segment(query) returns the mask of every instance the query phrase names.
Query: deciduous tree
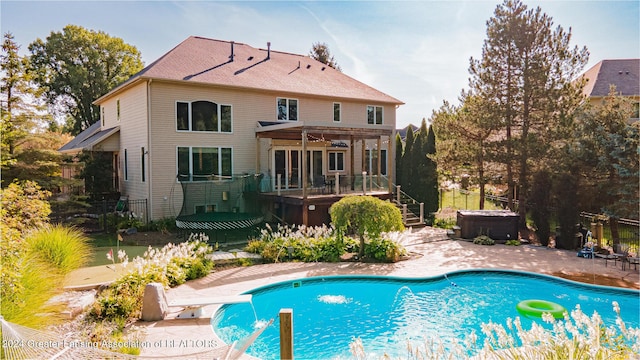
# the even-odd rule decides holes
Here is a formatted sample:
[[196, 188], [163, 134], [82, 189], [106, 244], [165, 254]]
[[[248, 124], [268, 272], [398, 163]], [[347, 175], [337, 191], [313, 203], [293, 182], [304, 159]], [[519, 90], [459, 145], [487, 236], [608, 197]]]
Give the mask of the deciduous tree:
[[143, 65], [139, 51], [119, 38], [110, 36], [102, 31], [88, 30], [80, 26], [68, 25], [60, 32], [52, 32], [45, 40], [37, 39], [29, 45], [31, 65], [36, 74], [35, 81], [45, 89], [47, 100], [64, 114], [69, 113], [74, 119], [72, 133], [77, 134], [99, 120], [99, 108], [91, 103], [142, 69]]

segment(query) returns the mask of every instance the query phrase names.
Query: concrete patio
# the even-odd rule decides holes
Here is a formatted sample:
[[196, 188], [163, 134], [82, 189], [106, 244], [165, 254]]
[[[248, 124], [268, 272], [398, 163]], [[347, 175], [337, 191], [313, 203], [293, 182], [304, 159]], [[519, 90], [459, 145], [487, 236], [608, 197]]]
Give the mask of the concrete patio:
[[[498, 245], [490, 246], [476, 245], [470, 242], [449, 239], [444, 229], [425, 228], [406, 235], [400, 240], [411, 254], [410, 259], [391, 264], [379, 264], [352, 262], [334, 263], [277, 263], [233, 268], [214, 272], [204, 278], [190, 282], [167, 291], [168, 302], [174, 299], [209, 297], [238, 294], [251, 289], [272, 283], [294, 279], [315, 276], [363, 274], [408, 277], [428, 277], [457, 270], [478, 268], [519, 270], [540, 273], [573, 275], [586, 274], [585, 279], [593, 278], [594, 282], [604, 276], [623, 281], [632, 288], [640, 289], [640, 271], [628, 267], [623, 271], [619, 262], [615, 267], [611, 262], [605, 266], [605, 259], [587, 259], [578, 257], [575, 251], [559, 250], [529, 245], [515, 246]], [[181, 356], [204, 352], [209, 348], [225, 345], [213, 333], [209, 318], [179, 320], [174, 317], [180, 309], [170, 308], [172, 312], [165, 320], [156, 322], [137, 322], [136, 325], [145, 329], [147, 341], [154, 346], [143, 348], [141, 355], [164, 356]], [[205, 313], [213, 314], [219, 305], [205, 307]]]

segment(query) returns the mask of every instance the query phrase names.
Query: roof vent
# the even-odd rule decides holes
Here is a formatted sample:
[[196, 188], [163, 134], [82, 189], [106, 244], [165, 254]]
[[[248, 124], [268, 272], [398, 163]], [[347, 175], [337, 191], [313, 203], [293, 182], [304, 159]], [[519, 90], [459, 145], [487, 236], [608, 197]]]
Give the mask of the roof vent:
[[620, 71], [619, 70], [619, 74], [622, 74], [624, 72]]
[[270, 49], [271, 43], [269, 42], [267, 42], [267, 59], [270, 59]]
[[308, 69], [312, 66], [310, 64], [307, 64], [306, 68]]
[[323, 66], [321, 69], [323, 71], [324, 71], [326, 67]]
[[250, 61], [254, 59], [253, 58], [255, 57], [251, 56], [246, 60]]

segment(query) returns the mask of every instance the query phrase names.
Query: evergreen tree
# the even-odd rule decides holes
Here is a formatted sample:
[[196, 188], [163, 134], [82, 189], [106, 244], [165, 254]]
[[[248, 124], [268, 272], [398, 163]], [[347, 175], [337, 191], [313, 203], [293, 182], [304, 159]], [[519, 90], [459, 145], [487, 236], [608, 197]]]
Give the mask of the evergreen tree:
[[602, 105], [592, 106], [587, 103], [579, 114], [574, 132], [577, 141], [573, 145], [573, 149], [578, 149], [578, 154], [571, 159], [578, 160], [582, 167], [583, 190], [581, 198], [591, 198], [591, 205], [588, 209], [594, 212], [601, 212], [610, 217], [611, 231], [615, 247], [620, 242], [617, 225], [620, 218], [627, 218], [638, 219], [638, 209], [640, 205], [638, 182], [640, 175], [640, 170], [638, 154], [640, 133], [639, 135], [640, 122], [628, 121], [633, 113], [633, 106], [631, 100], [617, 94], [616, 86], [611, 86], [608, 96], [603, 99]]
[[513, 194], [518, 190], [519, 201], [520, 225], [524, 226], [531, 168], [535, 167], [534, 158], [539, 161], [547, 156], [550, 148], [548, 144], [559, 139], [559, 124], [576, 109], [582, 99], [581, 84], [572, 83], [588, 60], [588, 50], [568, 46], [572, 35], [559, 26], [554, 29], [552, 18], [542, 12], [541, 8], [529, 9], [520, 0], [506, 0], [495, 9], [494, 16], [487, 22], [487, 37], [483, 46], [483, 54], [480, 60], [471, 59], [470, 72], [472, 76], [470, 84], [473, 93], [494, 104], [486, 110], [501, 123], [501, 136], [494, 144], [496, 160], [503, 164], [507, 178], [509, 205], [513, 210]]
[[335, 69], [339, 71], [342, 71], [341, 67], [337, 63], [334, 58], [334, 57], [330, 52], [327, 44], [325, 43], [317, 42], [312, 45], [312, 48], [309, 54], [310, 57]]
[[395, 144], [395, 164], [396, 168], [394, 172], [396, 176], [395, 184], [402, 184], [402, 171], [403, 165], [402, 167], [403, 147], [402, 139], [400, 134], [396, 133]]
[[433, 221], [435, 213], [438, 211], [439, 205], [439, 189], [437, 165], [435, 160], [436, 156], [436, 138], [433, 126], [429, 126], [429, 129], [425, 144], [426, 166], [426, 178], [424, 179], [425, 195], [425, 207], [424, 209], [426, 216], [430, 223]]
[[16, 153], [21, 144], [26, 140], [30, 133], [37, 129], [38, 125], [46, 121], [47, 117], [43, 106], [38, 102], [40, 94], [37, 88], [33, 86], [28, 69], [28, 59], [18, 54], [20, 46], [15, 42], [13, 34], [9, 32], [5, 34], [0, 59], [0, 68], [2, 75], [0, 79], [0, 87], [2, 99], [2, 116], [0, 126], [2, 133], [2, 148], [0, 152], [2, 157], [1, 166], [5, 166], [14, 163]]
[[550, 235], [551, 199], [551, 193], [549, 190], [552, 186], [551, 176], [549, 172], [545, 170], [541, 170], [534, 174], [532, 188], [532, 192], [530, 197], [532, 202], [531, 208], [531, 215], [535, 226], [538, 239], [543, 246], [547, 246]]
[[401, 163], [402, 163], [401, 176], [402, 182], [400, 183], [403, 191], [408, 192], [412, 188], [413, 174], [413, 158], [414, 135], [413, 128], [409, 125], [406, 136], [404, 150]]
[[425, 182], [428, 177], [428, 160], [426, 153], [426, 143], [428, 134], [428, 130], [426, 124], [426, 120], [423, 118], [419, 129], [411, 147], [411, 157], [412, 161], [410, 164], [412, 174], [410, 186], [405, 191], [412, 197], [419, 202], [426, 202], [426, 193]]
[[487, 164], [491, 161], [493, 151], [489, 139], [496, 131], [496, 124], [489, 115], [491, 103], [478, 96], [463, 92], [461, 98], [462, 105], [455, 107], [446, 102], [432, 116], [432, 121], [437, 137], [437, 152], [434, 157], [437, 163], [440, 172], [450, 179], [455, 181], [453, 175], [462, 167], [472, 172], [472, 179], [479, 185], [480, 197], [479, 209], [484, 209], [485, 188], [487, 181], [485, 170]]

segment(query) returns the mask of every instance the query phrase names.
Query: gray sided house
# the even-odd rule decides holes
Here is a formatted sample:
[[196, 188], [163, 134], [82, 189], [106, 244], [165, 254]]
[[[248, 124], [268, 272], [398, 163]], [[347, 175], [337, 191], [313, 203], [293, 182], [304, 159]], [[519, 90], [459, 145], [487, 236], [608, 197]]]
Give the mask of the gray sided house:
[[197, 228], [207, 221], [223, 223], [231, 219], [248, 222], [262, 217], [279, 219], [291, 224], [315, 225], [328, 222], [328, 207], [347, 193], [366, 193], [388, 198], [392, 191], [396, 109], [402, 102], [307, 56], [271, 50], [269, 43], [265, 48], [255, 48], [245, 44], [198, 37], [189, 37], [136, 75], [95, 101], [100, 108], [101, 119], [60, 150], [69, 154], [83, 150], [105, 151], [112, 155], [114, 188], [130, 199], [147, 199], [149, 220], [178, 217], [180, 226]]

